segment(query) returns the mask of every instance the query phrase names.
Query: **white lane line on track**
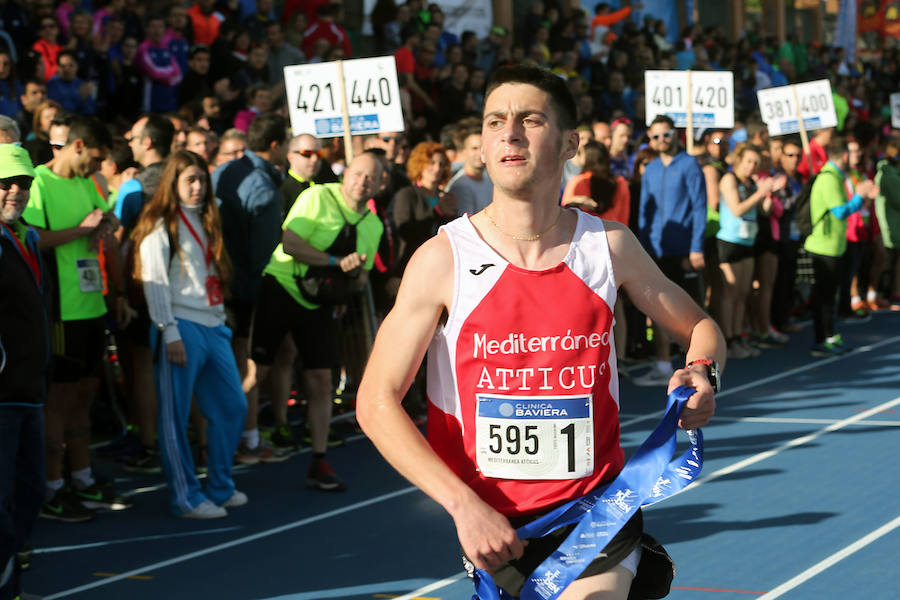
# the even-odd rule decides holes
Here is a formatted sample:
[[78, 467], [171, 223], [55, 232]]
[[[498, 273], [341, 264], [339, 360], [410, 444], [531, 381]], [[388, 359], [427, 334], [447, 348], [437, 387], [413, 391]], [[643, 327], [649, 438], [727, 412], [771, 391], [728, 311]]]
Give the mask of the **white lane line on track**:
[[792, 590], [856, 552], [864, 548], [881, 537], [900, 527], [900, 516], [894, 519], [820, 562], [787, 581], [759, 598], [759, 600], [772, 600], [779, 597]]
[[[98, 587], [135, 575], [162, 568], [295, 528], [412, 492], [417, 491], [416, 487], [409, 487], [398, 491], [373, 498], [350, 506], [325, 513], [229, 542], [136, 569], [113, 577], [44, 597], [44, 600], [53, 600]], [[900, 402], [900, 397], [891, 402], [861, 413], [851, 418], [829, 426], [811, 435], [796, 439], [781, 446], [772, 451], [761, 453], [755, 456], [713, 473], [707, 477], [702, 477], [687, 487], [682, 492], [776, 455], [785, 449], [806, 443], [826, 433], [863, 420]], [[855, 350], [843, 356], [820, 360], [740, 386], [726, 390], [717, 395], [718, 398], [756, 387], [802, 372], [813, 369], [899, 341], [900, 335]], [[622, 428], [635, 423], [659, 417], [662, 411], [620, 423]], [[464, 577], [464, 572], [436, 582], [432, 585], [443, 587]], [[416, 594], [427, 593], [417, 590], [413, 594], [395, 600], [411, 600]]]
[[[781, 424], [797, 424], [824, 425], [836, 423], [841, 419], [792, 418], [782, 417], [731, 417], [715, 416], [710, 420], [713, 422], [741, 422], [758, 423]], [[851, 425], [868, 426], [877, 426], [900, 427], [900, 420], [867, 420], [855, 423]]]
[[[845, 426], [856, 424], [900, 402], [899, 398], [878, 407], [861, 413], [851, 418], [836, 422], [829, 421], [829, 425], [815, 434], [794, 440], [772, 451], [759, 454], [746, 461], [742, 461], [728, 468], [715, 472], [705, 479], [711, 480], [741, 469], [776, 455], [786, 448], [808, 442], [825, 433], [839, 429]], [[717, 395], [717, 399], [800, 373], [807, 371], [886, 345], [900, 341], [900, 335], [855, 350], [845, 355], [817, 361], [764, 378], [758, 381], [727, 389]], [[463, 578], [467, 575], [463, 572], [443, 580], [437, 581], [432, 585], [437, 587], [426, 586], [394, 600], [410, 600], [422, 594], [451, 584]], [[633, 417], [619, 423], [622, 429], [628, 426], [652, 419], [657, 419], [664, 413], [661, 411], [650, 414]], [[685, 489], [682, 493], [699, 484], [699, 479]]]
[[44, 600], [53, 600], [103, 586], [133, 576], [156, 570], [263, 538], [353, 511], [414, 492], [419, 491], [416, 487], [410, 486], [405, 488], [344, 507], [309, 517], [281, 526], [243, 537], [207, 548], [141, 567], [116, 576], [59, 592], [55, 594], [44, 596]]
[[[900, 336], [895, 336], [875, 343], [857, 348], [847, 354], [830, 358], [816, 360], [810, 363], [751, 382], [732, 388], [727, 388], [715, 396], [717, 400], [742, 391], [759, 387], [766, 384], [807, 371], [816, 369], [847, 358], [871, 351], [885, 345], [893, 344], [900, 341]], [[645, 421], [662, 418], [663, 410], [631, 418], [629, 420], [620, 422], [620, 429]]]
[[424, 586], [407, 594], [393, 599], [394, 600], [411, 600], [422, 595], [447, 586], [463, 579], [466, 577], [466, 572], [464, 571], [441, 580], [439, 580]]
[[864, 420], [884, 410], [900, 405], [900, 397], [892, 400], [848, 418], [831, 424], [813, 433], [790, 440], [773, 449], [756, 454], [729, 466], [718, 470], [706, 476], [701, 476], [685, 488], [682, 493], [714, 480], [730, 474], [779, 454], [785, 450], [806, 444], [824, 435]]
[[368, 596], [401, 590], [416, 586], [427, 586], [432, 584], [432, 580], [419, 578], [375, 583], [371, 584], [319, 590], [281, 595], [260, 600], [320, 600], [338, 598], [345, 598], [353, 596]]
[[158, 540], [170, 539], [181, 537], [188, 537], [227, 532], [241, 529], [240, 525], [220, 528], [189, 532], [179, 532], [173, 533], [129, 538], [73, 545], [44, 548], [37, 548], [32, 552], [35, 554], [44, 554], [87, 549], [119, 544]]

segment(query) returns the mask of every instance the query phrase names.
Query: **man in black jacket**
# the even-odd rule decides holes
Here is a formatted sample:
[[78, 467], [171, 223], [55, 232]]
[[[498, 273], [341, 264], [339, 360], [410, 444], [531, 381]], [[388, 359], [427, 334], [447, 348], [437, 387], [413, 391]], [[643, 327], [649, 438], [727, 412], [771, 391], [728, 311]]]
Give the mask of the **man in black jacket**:
[[20, 219], [28, 202], [31, 182], [35, 174], [27, 150], [11, 144], [1, 144], [0, 149], [0, 313], [3, 317], [0, 321], [0, 600], [15, 598], [20, 594], [19, 570], [15, 558], [27, 539], [44, 499], [44, 444], [42, 408], [45, 398], [46, 374], [49, 361], [49, 329], [45, 304], [47, 279], [44, 275], [37, 246], [37, 233]]

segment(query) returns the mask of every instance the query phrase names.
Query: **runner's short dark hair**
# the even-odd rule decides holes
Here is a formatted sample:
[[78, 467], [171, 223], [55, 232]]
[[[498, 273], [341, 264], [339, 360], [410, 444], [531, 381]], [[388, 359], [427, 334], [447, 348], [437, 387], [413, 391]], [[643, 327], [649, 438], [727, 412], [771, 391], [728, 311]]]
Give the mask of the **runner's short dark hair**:
[[160, 157], [165, 158], [170, 152], [175, 130], [171, 120], [160, 114], [151, 113], [146, 115], [147, 120], [141, 132], [141, 138], [149, 138], [153, 149], [159, 153]]
[[265, 151], [269, 150], [272, 142], [283, 143], [287, 138], [287, 121], [281, 115], [273, 114], [265, 114], [254, 119], [249, 128], [247, 139], [248, 148], [254, 152]]
[[575, 129], [577, 122], [577, 113], [576, 104], [568, 87], [563, 79], [544, 68], [533, 64], [519, 64], [498, 68], [492, 75], [485, 91], [486, 99], [495, 89], [504, 84], [527, 84], [538, 88], [550, 96], [550, 103], [554, 110], [561, 129], [566, 130]]
[[70, 128], [66, 143], [71, 144], [77, 139], [81, 139], [87, 148], [96, 149], [104, 148], [108, 150], [112, 144], [110, 133], [99, 119], [77, 115], [72, 115], [70, 119]]
[[664, 123], [668, 125], [673, 129], [675, 128], [674, 122], [671, 118], [666, 115], [661, 114], [655, 117], [650, 124], [650, 128], [655, 124], [660, 123]]

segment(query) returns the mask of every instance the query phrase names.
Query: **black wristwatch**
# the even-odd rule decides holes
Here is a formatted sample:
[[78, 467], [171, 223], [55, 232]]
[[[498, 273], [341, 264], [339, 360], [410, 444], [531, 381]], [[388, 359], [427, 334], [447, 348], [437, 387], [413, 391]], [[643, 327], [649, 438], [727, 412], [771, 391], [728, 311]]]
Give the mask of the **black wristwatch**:
[[694, 365], [705, 365], [708, 379], [715, 393], [721, 392], [721, 376], [719, 366], [717, 362], [711, 359], [695, 359], [687, 364], [685, 368], [689, 369]]

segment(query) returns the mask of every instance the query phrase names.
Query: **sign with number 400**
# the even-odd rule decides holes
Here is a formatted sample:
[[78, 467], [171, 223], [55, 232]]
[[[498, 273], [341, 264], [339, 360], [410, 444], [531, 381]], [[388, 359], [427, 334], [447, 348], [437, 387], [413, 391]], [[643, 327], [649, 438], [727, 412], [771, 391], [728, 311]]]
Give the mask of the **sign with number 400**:
[[761, 116], [767, 126], [769, 135], [776, 136], [800, 131], [800, 123], [798, 119], [798, 109], [803, 118], [803, 122], [805, 130], [813, 130], [837, 126], [837, 121], [830, 82], [826, 79], [810, 82], [759, 90], [757, 94]]
[[[342, 61], [346, 102], [351, 134], [357, 135], [382, 131], [402, 131], [404, 127], [395, 61], [392, 56]], [[342, 136], [344, 132], [342, 115], [341, 88], [337, 61], [289, 66], [284, 69], [285, 85], [293, 134], [307, 133], [320, 138]]]

